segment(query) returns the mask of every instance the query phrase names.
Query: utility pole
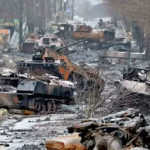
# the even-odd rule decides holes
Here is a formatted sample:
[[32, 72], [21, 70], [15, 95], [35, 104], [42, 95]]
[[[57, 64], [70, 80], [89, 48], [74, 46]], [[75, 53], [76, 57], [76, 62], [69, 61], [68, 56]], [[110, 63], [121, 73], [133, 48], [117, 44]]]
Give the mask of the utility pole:
[[74, 10], [75, 0], [72, 0], [72, 19], [71, 17], [72, 21], [74, 17]]
[[48, 25], [48, 0], [46, 0], [44, 1], [45, 5], [44, 7], [45, 9], [45, 29], [47, 29]]
[[56, 4], [57, 6], [56, 0], [53, 1], [54, 11], [54, 20], [56, 24], [56, 15], [57, 11]]
[[49, 0], [48, 7], [48, 14], [49, 18], [48, 16], [49, 21], [52, 21], [53, 15], [52, 4], [52, 0]]
[[23, 42], [23, 36], [22, 38], [23, 34], [23, 2], [24, 1], [20, 0], [20, 12], [19, 25], [19, 48], [21, 48], [22, 40]]

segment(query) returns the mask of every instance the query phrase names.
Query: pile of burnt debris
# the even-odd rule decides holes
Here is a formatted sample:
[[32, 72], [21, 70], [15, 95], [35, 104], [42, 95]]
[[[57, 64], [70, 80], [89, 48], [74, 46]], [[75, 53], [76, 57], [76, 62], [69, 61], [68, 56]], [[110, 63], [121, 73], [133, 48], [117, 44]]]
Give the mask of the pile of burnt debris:
[[139, 109], [141, 113], [145, 114], [143, 115], [149, 115], [150, 113], [150, 109], [149, 111], [150, 106], [149, 95], [146, 95], [134, 93], [127, 91], [125, 91], [123, 92], [127, 94], [122, 94], [122, 96], [119, 96], [116, 100], [115, 98], [112, 102], [112, 105], [110, 109], [111, 109], [112, 112], [121, 111], [123, 109], [128, 108], [132, 108]]
[[[132, 109], [127, 109], [129, 110], [119, 112], [119, 113], [109, 115], [100, 119], [95, 121], [91, 120], [82, 121], [82, 122], [75, 124], [75, 125], [68, 128], [69, 133], [74, 133], [74, 132], [78, 133], [79, 137], [78, 138], [76, 134], [72, 134], [67, 137], [69, 137], [71, 142], [69, 144], [70, 147], [74, 147], [75, 150], [79, 150], [79, 145], [84, 147], [80, 147], [81, 149], [94, 150], [146, 150], [150, 149], [150, 123], [148, 119], [146, 119], [144, 115], [140, 114], [138, 110]], [[59, 150], [59, 146], [64, 144], [64, 149], [62, 147], [62, 150], [64, 150], [67, 146], [68, 148], [68, 142], [66, 145], [66, 141], [67, 139], [65, 136], [64, 140], [65, 142], [61, 143], [61, 138], [58, 138], [52, 145], [52, 140], [47, 141], [46, 144], [47, 149], [50, 150], [51, 148], [55, 148]], [[80, 140], [80, 145], [79, 143]]]
[[96, 122], [85, 122], [77, 124], [73, 127], [69, 128], [70, 133], [71, 132], [76, 131], [74, 132], [78, 132], [81, 137], [81, 143], [85, 145], [88, 150], [93, 149], [97, 150], [106, 149], [115, 150], [128, 149], [133, 149], [136, 147], [150, 148], [150, 142], [149, 144], [150, 138], [150, 132], [149, 127], [150, 129], [150, 124], [148, 123], [143, 115], [139, 113], [139, 111], [133, 109], [129, 109], [129, 110], [110, 115], [103, 118], [102, 118]]
[[30, 145], [26, 144], [21, 147], [23, 148], [19, 148], [15, 150], [41, 150], [41, 149], [34, 145]]
[[124, 71], [123, 76], [123, 81], [119, 82], [121, 83], [117, 85], [118, 93], [118, 97], [112, 100], [112, 104], [111, 109], [112, 112], [121, 111], [122, 109], [131, 108], [139, 109], [139, 111], [145, 115], [149, 115], [150, 113], [149, 106], [150, 108], [150, 100], [149, 102], [150, 94], [149, 90], [150, 84], [149, 85], [150, 77], [149, 79], [150, 71], [149, 67], [146, 67], [147, 65], [141, 63], [140, 65], [144, 65], [141, 67], [129, 67], [127, 71]]

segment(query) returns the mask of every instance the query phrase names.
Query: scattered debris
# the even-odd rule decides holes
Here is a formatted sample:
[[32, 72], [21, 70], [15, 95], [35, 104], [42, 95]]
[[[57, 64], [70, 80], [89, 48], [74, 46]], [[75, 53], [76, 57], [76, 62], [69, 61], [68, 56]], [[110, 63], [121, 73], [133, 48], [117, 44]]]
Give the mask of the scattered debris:
[[30, 145], [26, 144], [23, 146], [21, 147], [23, 148], [18, 148], [15, 150], [42, 150], [42, 149], [34, 145]]
[[[102, 19], [98, 19], [95, 28], [91, 25], [70, 23], [57, 23], [53, 24], [46, 23], [45, 31], [41, 28], [44, 22], [41, 19], [41, 25], [39, 24], [32, 34], [25, 38], [27, 30], [26, 23], [22, 25], [24, 29], [23, 34], [25, 40], [19, 46], [19, 52], [15, 49], [11, 49], [8, 43], [9, 29], [1, 29], [0, 42], [3, 54], [0, 63], [0, 109], [1, 124], [0, 131], [0, 145], [11, 149], [22, 150], [53, 150], [99, 150], [103, 149], [116, 150], [139, 150], [150, 149], [150, 119], [144, 114], [150, 114], [149, 92], [150, 86], [149, 72], [148, 68], [143, 69], [131, 68], [129, 66], [134, 64], [145, 58], [146, 52], [141, 52], [137, 51], [138, 44], [132, 41], [131, 33], [126, 33], [122, 22], [115, 20], [106, 22]], [[118, 64], [124, 65], [117, 70], [121, 75], [115, 79], [114, 78], [112, 69]], [[99, 64], [106, 62], [110, 70], [101, 69]], [[114, 112], [121, 111], [101, 118], [102, 114], [108, 113], [108, 111]], [[96, 115], [97, 116], [101, 115], [99, 118], [93, 118], [89, 120], [82, 120], [88, 117]], [[110, 71], [113, 74], [110, 82], [106, 74]], [[72, 126], [68, 128], [69, 133], [78, 132], [69, 136], [65, 126]], [[65, 1], [60, 7], [69, 5], [69, 1]], [[37, 0], [35, 9], [40, 9], [40, 5]], [[73, 9], [68, 8], [64, 17]], [[14, 38], [18, 35], [18, 31], [14, 31]], [[114, 92], [115, 85], [118, 87], [117, 92]], [[123, 111], [122, 110], [127, 108], [136, 108]], [[49, 17], [45, 15], [45, 19], [47, 22]], [[56, 16], [56, 23], [59, 18], [61, 16]], [[82, 121], [79, 123], [73, 125], [76, 121]], [[129, 69], [124, 74], [125, 68]], [[41, 10], [38, 15], [43, 14]], [[43, 5], [41, 8], [48, 7]], [[11, 26], [14, 28], [14, 24]]]
[[101, 149], [108, 149], [106, 148], [117, 150], [121, 150], [124, 148], [128, 149], [135, 148], [150, 148], [150, 142], [149, 144], [150, 138], [149, 133], [150, 133], [149, 129], [150, 125], [146, 121], [144, 115], [140, 114], [138, 110], [130, 109], [129, 110], [120, 112], [115, 114], [109, 115], [96, 121], [84, 121], [80, 123], [74, 124], [76, 125], [68, 128], [69, 133], [78, 132], [81, 138], [81, 143], [86, 146], [88, 150], [96, 149], [100, 150]]
[[129, 67], [127, 71], [126, 69], [123, 74], [123, 81], [120, 81], [119, 84], [121, 84], [117, 86], [117, 89], [119, 89], [117, 95], [118, 95], [114, 100], [113, 98], [111, 109], [112, 112], [120, 111], [123, 109], [128, 108], [132, 108], [139, 109], [141, 113], [146, 114], [144, 115], [149, 115], [150, 111], [149, 110], [150, 104], [149, 100], [150, 96], [149, 87], [149, 72], [150, 74], [149, 68], [145, 68], [133, 67]]

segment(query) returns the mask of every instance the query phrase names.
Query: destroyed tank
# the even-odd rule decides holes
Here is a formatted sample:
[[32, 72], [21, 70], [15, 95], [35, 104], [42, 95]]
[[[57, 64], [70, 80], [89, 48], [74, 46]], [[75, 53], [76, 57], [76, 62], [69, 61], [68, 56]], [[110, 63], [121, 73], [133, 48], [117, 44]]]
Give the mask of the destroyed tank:
[[40, 38], [39, 43], [38, 41], [39, 46], [46, 47], [50, 47], [59, 48], [63, 46], [64, 46], [64, 42], [55, 34], [48, 34], [44, 35], [44, 36]]
[[22, 43], [21, 50], [22, 53], [29, 53], [30, 54], [34, 52], [34, 50], [38, 45], [38, 36], [37, 35], [33, 33], [34, 34], [32, 34]]
[[101, 42], [105, 42], [113, 40], [115, 35], [113, 30], [103, 29], [105, 30], [100, 30], [100, 31], [92, 29], [90, 26], [84, 25], [80, 25], [76, 27], [78, 28], [77, 29], [73, 34], [73, 38], [78, 39], [85, 39], [90, 41]]
[[[73, 94], [74, 88], [72, 84], [68, 84], [68, 86], [65, 86], [61, 84], [55, 83], [49, 83], [41, 81], [37, 81], [36, 81], [29, 80], [23, 81], [18, 85], [17, 89], [17, 92], [18, 96], [21, 101], [20, 107], [23, 108], [30, 110], [39, 111], [48, 111], [48, 112], [52, 111], [56, 111], [58, 107], [60, 107], [61, 104], [66, 104], [68, 105], [73, 104], [74, 100], [73, 99]], [[63, 83], [65, 83], [64, 81]]]
[[64, 36], [66, 34], [72, 34], [74, 26], [73, 28], [73, 25], [66, 23], [65, 24], [59, 23], [61, 24], [56, 23], [58, 24], [53, 24], [51, 25], [51, 29], [59, 35], [63, 35]]
[[96, 71], [88, 67], [86, 68], [79, 67], [71, 62], [67, 56], [62, 53], [58, 52], [56, 51], [58, 50], [54, 50], [51, 48], [45, 48], [41, 47], [37, 49], [33, 56], [33, 60], [30, 62], [19, 62], [18, 65], [18, 72], [22, 73], [21, 74], [29, 72], [32, 74], [30, 75], [42, 75], [46, 73], [51, 74], [60, 78], [61, 79], [72, 81], [76, 81], [79, 83], [78, 85], [83, 87], [84, 85], [83, 84], [86, 80], [89, 85], [93, 84], [97, 85], [97, 88], [99, 88], [103, 89], [104, 83], [105, 82], [101, 79]]
[[45, 111], [49, 112], [53, 111], [57, 111], [58, 108], [61, 108], [61, 104], [64, 104], [69, 105], [74, 103], [73, 93], [74, 91], [74, 86], [72, 82], [66, 81], [58, 80], [58, 78], [45, 78], [39, 77], [39, 79], [18, 79], [19, 84], [15, 87], [13, 82], [9, 82], [10, 84], [4, 87], [8, 89], [9, 90], [1, 90], [0, 93], [0, 106], [1, 108], [16, 109], [20, 109], [31, 110], [36, 112]]

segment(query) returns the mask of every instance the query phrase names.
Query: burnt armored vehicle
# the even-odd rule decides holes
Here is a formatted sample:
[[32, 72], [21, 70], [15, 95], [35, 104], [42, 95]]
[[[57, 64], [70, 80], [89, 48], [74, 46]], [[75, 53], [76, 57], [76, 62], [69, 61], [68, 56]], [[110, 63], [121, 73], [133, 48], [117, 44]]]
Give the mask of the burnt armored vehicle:
[[[69, 105], [74, 103], [73, 94], [74, 90], [74, 86], [72, 82], [59, 80], [56, 78], [41, 78], [41, 77], [38, 79], [26, 79], [22, 80], [18, 83], [17, 87], [14, 87], [14, 91], [11, 90], [6, 92], [7, 91], [1, 91], [0, 94], [0, 107], [5, 107], [9, 109], [20, 109], [31, 110], [36, 112], [45, 111], [49, 112], [53, 111], [57, 111], [58, 108], [61, 108], [61, 104], [64, 104]], [[12, 86], [13, 88], [13, 85], [9, 85]]]
[[91, 26], [83, 25], [79, 25], [78, 27], [77, 25], [77, 29], [73, 34], [73, 38], [78, 39], [85, 39], [89, 41], [96, 41], [100, 43], [102, 42], [106, 42], [114, 40], [114, 35], [115, 37], [114, 30], [106, 29], [104, 29], [99, 31], [94, 29], [93, 30]]
[[49, 80], [48, 82], [31, 80], [25, 80], [20, 83], [17, 88], [17, 92], [18, 96], [21, 101], [20, 106], [22, 108], [36, 111], [40, 112], [41, 111], [46, 111], [50, 112], [51, 111], [55, 111], [62, 106], [61, 105], [61, 104], [65, 104], [69, 105], [74, 103], [73, 97], [74, 87], [72, 83], [71, 82], [59, 81]]
[[21, 50], [22, 53], [27, 53], [31, 54], [35, 51], [34, 50], [38, 45], [38, 36], [37, 35], [33, 33], [34, 34], [32, 34], [22, 43]]
[[104, 85], [104, 81], [101, 79], [96, 70], [92, 69], [89, 67], [81, 67], [76, 65], [72, 63], [68, 57], [62, 53], [59, 52], [59, 51], [51, 49], [52, 48], [43, 48], [41, 47], [37, 49], [33, 56], [33, 57], [32, 61], [28, 62], [19, 62], [18, 65], [18, 72], [22, 73], [29, 73], [32, 75], [37, 76], [37, 75], [41, 76], [45, 74], [45, 73], [53, 75], [58, 77], [61, 79], [79, 83], [78, 85], [80, 85], [77, 87], [83, 87], [84, 83], [85, 82], [89, 84], [89, 86], [94, 85], [92, 84], [97, 85], [97, 88], [101, 88], [103, 90]]

